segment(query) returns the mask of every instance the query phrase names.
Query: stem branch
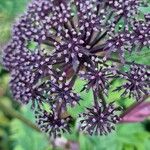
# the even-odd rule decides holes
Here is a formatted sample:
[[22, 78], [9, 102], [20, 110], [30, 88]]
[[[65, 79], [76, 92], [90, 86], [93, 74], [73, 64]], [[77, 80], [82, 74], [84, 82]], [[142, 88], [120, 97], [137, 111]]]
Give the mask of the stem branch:
[[40, 129], [34, 125], [31, 121], [27, 119], [19, 113], [16, 111], [6, 106], [0, 101], [0, 110], [1, 110], [6, 114], [11, 117], [19, 119], [19, 120], [31, 128], [37, 131], [38, 132], [40, 132]]
[[132, 110], [138, 106], [150, 97], [150, 95], [146, 95], [138, 102], [136, 102], [129, 107], [120, 117], [122, 118], [132, 111]]

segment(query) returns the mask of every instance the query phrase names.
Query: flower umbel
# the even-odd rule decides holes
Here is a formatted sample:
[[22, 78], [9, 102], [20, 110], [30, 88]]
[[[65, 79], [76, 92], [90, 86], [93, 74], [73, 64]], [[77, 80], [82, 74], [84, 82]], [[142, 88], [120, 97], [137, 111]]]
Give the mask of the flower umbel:
[[112, 66], [107, 65], [104, 63], [105, 64], [101, 64], [101, 66], [97, 66], [100, 64], [96, 64], [98, 65], [93, 67], [87, 67], [86, 71], [82, 71], [80, 72], [80, 76], [84, 79], [88, 81], [88, 82], [84, 87], [82, 90], [88, 90], [93, 89], [94, 92], [98, 93], [102, 91], [103, 91], [104, 94], [107, 95], [109, 87], [109, 82], [111, 81], [112, 77], [114, 77], [116, 73], [116, 69]]
[[110, 133], [111, 131], [115, 129], [114, 125], [120, 121], [120, 118], [115, 113], [121, 109], [119, 108], [115, 108], [114, 104], [112, 103], [108, 104], [104, 107], [102, 103], [100, 102], [97, 103], [97, 104], [90, 108], [87, 108], [87, 111], [81, 115], [84, 118], [79, 122], [81, 122], [81, 126], [80, 127], [81, 131], [89, 133], [91, 135], [101, 135]]
[[[127, 54], [132, 55], [133, 52], [142, 52], [144, 47], [150, 48], [150, 14], [144, 14], [141, 19], [138, 7], [146, 4], [141, 0], [104, 0], [106, 1], [98, 0], [33, 0], [28, 7], [27, 11], [20, 18], [13, 27], [12, 38], [4, 50], [3, 57], [3, 61], [6, 68], [11, 74], [10, 86], [14, 99], [24, 104], [32, 102], [32, 108], [36, 110], [37, 123], [40, 128], [52, 137], [61, 136], [63, 132], [70, 131], [72, 117], [68, 113], [68, 106], [74, 107], [80, 104], [82, 93], [92, 91], [94, 104], [92, 108], [87, 108], [87, 112], [83, 113], [80, 129], [85, 131], [91, 135], [95, 134], [99, 135], [106, 134], [116, 127], [114, 126], [120, 119], [119, 115], [116, 111], [121, 110], [114, 106], [114, 103], [107, 104], [106, 100], [112, 86], [115, 81], [123, 78], [124, 82], [120, 87], [116, 87], [116, 92], [124, 89], [122, 96], [127, 96], [135, 98], [138, 102], [144, 95], [150, 95], [150, 66], [138, 63], [137, 60], [127, 61]], [[79, 94], [75, 92], [78, 87], [75, 87], [75, 84], [80, 78], [86, 82]], [[49, 112], [45, 111], [44, 104], [48, 104], [50, 108]], [[123, 71], [123, 67], [132, 68], [127, 72]]]
[[140, 65], [138, 66], [134, 64], [132, 65], [131, 66], [130, 71], [125, 73], [121, 73], [120, 77], [126, 80], [126, 82], [121, 86], [116, 89], [120, 91], [120, 90], [124, 89], [124, 91], [122, 95], [122, 96], [127, 95], [130, 97], [134, 97], [138, 100], [142, 98], [142, 96], [146, 94], [147, 95], [149, 95], [150, 93], [150, 75], [149, 71], [150, 72], [149, 68], [146, 68], [146, 66], [140, 66]]
[[35, 111], [37, 124], [38, 125], [40, 129], [44, 132], [47, 132], [50, 137], [52, 137], [56, 138], [56, 137], [61, 135], [62, 132], [69, 132], [70, 130], [70, 123], [72, 120], [72, 118], [70, 117], [64, 118], [64, 119], [59, 116], [58, 112], [57, 112], [53, 110], [51, 111], [53, 112], [48, 112], [44, 110], [45, 111], [41, 110], [40, 110], [36, 112]]

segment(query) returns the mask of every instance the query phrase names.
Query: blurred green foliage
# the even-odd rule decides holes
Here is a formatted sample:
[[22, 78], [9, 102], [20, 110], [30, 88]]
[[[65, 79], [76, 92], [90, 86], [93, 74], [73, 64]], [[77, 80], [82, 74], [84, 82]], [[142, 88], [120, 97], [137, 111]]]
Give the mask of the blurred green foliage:
[[[35, 131], [31, 128], [30, 128], [26, 125], [21, 122], [17, 119], [13, 119], [13, 121], [11, 121], [10, 127], [11, 133], [11, 137], [10, 137], [13, 142], [14, 146], [14, 150], [45, 150], [49, 150], [50, 148], [50, 146], [47, 139], [44, 135], [44, 134], [39, 133]], [[20, 111], [21, 111], [22, 115], [23, 115], [31, 121], [35, 120], [34, 119], [33, 113], [30, 111], [30, 107], [22, 107]]]
[[24, 10], [26, 5], [29, 0], [0, 0], [0, 39], [1, 37], [0, 42], [0, 46], [8, 41], [9, 37], [10, 37], [11, 29], [11, 25], [12, 25], [14, 21], [14, 17], [15, 18]]
[[[146, 123], [126, 124], [121, 124], [117, 126], [117, 130], [111, 134], [107, 136], [97, 137], [90, 137], [82, 134], [78, 134], [78, 133], [74, 128], [72, 134], [69, 135], [67, 134], [63, 136], [70, 141], [74, 141], [81, 146], [80, 147], [81, 150], [140, 150], [150, 150], [150, 133], [149, 131], [150, 127], [150, 123], [147, 119]], [[0, 109], [0, 150], [49, 150], [54, 149], [48, 140], [48, 139], [44, 134], [40, 133], [33, 129], [28, 126], [16, 118], [5, 113]], [[1, 53], [2, 47], [6, 44], [10, 37], [11, 33], [11, 29], [14, 21], [19, 15], [19, 14], [23, 12], [29, 0], [0, 0], [0, 55]], [[0, 69], [0, 102], [7, 106], [9, 109], [16, 110], [20, 114], [28, 119], [34, 123], [34, 117], [28, 106], [20, 106], [17, 102], [13, 101], [8, 87], [9, 78], [9, 74], [3, 69], [1, 64]], [[82, 99], [80, 105], [73, 109], [69, 108], [69, 113], [75, 118], [79, 113], [83, 111], [85, 106], [91, 106], [92, 93], [90, 91], [88, 94], [83, 92], [82, 95]], [[138, 56], [136, 53], [131, 57], [127, 57], [130, 62], [133, 58], [139, 62], [145, 64], [149, 64], [150, 56], [148, 49], [144, 49]], [[123, 105], [127, 106], [132, 103], [130, 99], [128, 99], [125, 104], [124, 102], [125, 101], [118, 96], [119, 93], [111, 93], [109, 96], [111, 97], [110, 101], [114, 100]], [[75, 86], [76, 91], [80, 91], [81, 87], [84, 83], [81, 81], [79, 79]], [[144, 13], [150, 12], [150, 8], [141, 8], [141, 12]], [[114, 86], [120, 84], [118, 80], [114, 83]]]

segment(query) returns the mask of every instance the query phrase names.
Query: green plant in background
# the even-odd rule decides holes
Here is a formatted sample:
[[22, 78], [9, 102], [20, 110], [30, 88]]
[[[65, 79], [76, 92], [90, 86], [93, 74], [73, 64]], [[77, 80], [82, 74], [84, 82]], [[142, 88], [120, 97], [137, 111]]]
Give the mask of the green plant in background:
[[[36, 150], [50, 150], [51, 148], [47, 139], [47, 137], [46, 137], [39, 132], [28, 127], [28, 126], [21, 122], [17, 119], [13, 119], [10, 126], [12, 135], [10, 136], [11, 140], [15, 141], [14, 144], [14, 150], [29, 150], [27, 149]], [[29, 107], [22, 107], [21, 110], [22, 115], [23, 115], [27, 118], [29, 118], [32, 123], [34, 120], [33, 112], [29, 111]]]
[[18, 0], [20, 1], [15, 0], [11, 1], [12, 0], [1, 0], [0, 3], [0, 36], [1, 34], [0, 46], [1, 46], [8, 41], [9, 38], [11, 33], [11, 28], [15, 18], [16, 17], [22, 12], [27, 4], [28, 0]]
[[[8, 86], [9, 76], [1, 67], [0, 82], [1, 87], [0, 92], [0, 99], [3, 104], [9, 109], [15, 109], [21, 114], [22, 118], [15, 119], [16, 116], [12, 116], [1, 110], [0, 113], [0, 149], [5, 150], [13, 149], [16, 150], [24, 150], [28, 149], [35, 150], [45, 150], [52, 149], [52, 143], [49, 143], [47, 138], [43, 138], [44, 134], [40, 133], [33, 127], [23, 121], [24, 116], [28, 120], [34, 123], [34, 118], [32, 112], [29, 111], [29, 106], [20, 107], [16, 102], [12, 101], [9, 93]], [[135, 150], [133, 149], [142, 150], [149, 150], [150, 148], [149, 141], [150, 143], [150, 134], [145, 128], [144, 124], [137, 123], [135, 124], [124, 124], [126, 125], [121, 124], [117, 125], [116, 131], [111, 134], [107, 136], [97, 137], [91, 137], [84, 134], [80, 133], [74, 129], [74, 132], [70, 135], [63, 135], [67, 140], [71, 142], [73, 141], [80, 145], [80, 149], [83, 150], [93, 149], [98, 150], [105, 150], [109, 149], [113, 150]], [[0, 19], [1, 24], [0, 25], [1, 39], [0, 43], [2, 45], [7, 42], [10, 36], [11, 26], [14, 21], [14, 19], [25, 7], [27, 1], [22, 0], [16, 1], [18, 0], [7, 0], [5, 1], [1, 0], [0, 3]], [[80, 112], [83, 112], [85, 107], [89, 107], [91, 104], [91, 98], [93, 98], [92, 91], [87, 94], [86, 92], [81, 95], [82, 100], [79, 106], [73, 108], [69, 107], [68, 111], [72, 117], [76, 118]], [[130, 57], [126, 56], [128, 61], [134, 60], [142, 64], [149, 65], [149, 59], [150, 57], [149, 53], [149, 49], [144, 48], [146, 49], [142, 51], [137, 55], [133, 55]], [[127, 98], [127, 101], [119, 97], [119, 93], [114, 94], [110, 93], [111, 100], [112, 99], [119, 103], [123, 106], [126, 107], [131, 104], [131, 100]], [[84, 83], [79, 80], [75, 84], [76, 92], [79, 92], [82, 87]], [[141, 8], [142, 13], [149, 12], [150, 8]], [[120, 85], [120, 81], [116, 81], [112, 84], [116, 85]], [[107, 146], [111, 144], [111, 148]], [[132, 130], [134, 132], [128, 132]]]

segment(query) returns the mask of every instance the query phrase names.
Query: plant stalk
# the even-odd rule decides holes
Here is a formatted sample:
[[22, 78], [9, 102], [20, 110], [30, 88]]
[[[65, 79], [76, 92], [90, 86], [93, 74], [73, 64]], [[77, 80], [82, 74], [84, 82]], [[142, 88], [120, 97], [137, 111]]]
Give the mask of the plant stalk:
[[6, 106], [0, 101], [0, 110], [1, 110], [6, 114], [11, 117], [19, 119], [19, 120], [31, 128], [37, 131], [37, 132], [41, 132], [39, 128], [33, 124], [30, 120], [27, 119], [18, 112]]
[[138, 106], [150, 97], [150, 95], [146, 95], [138, 102], [136, 102], [129, 107], [120, 117], [122, 118], [132, 111], [132, 110]]

